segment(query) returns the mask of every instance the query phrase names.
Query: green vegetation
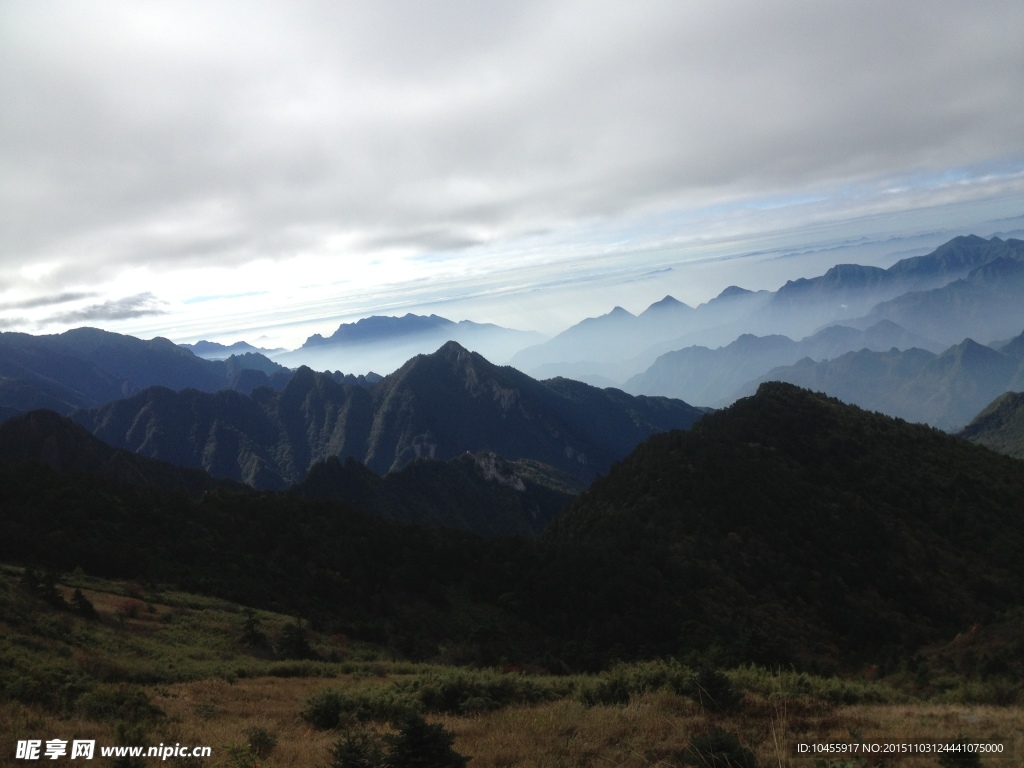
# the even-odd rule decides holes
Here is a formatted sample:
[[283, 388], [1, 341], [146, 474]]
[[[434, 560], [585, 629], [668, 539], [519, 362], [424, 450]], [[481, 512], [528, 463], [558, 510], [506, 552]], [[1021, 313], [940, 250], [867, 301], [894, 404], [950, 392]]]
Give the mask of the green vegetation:
[[[970, 424], [959, 433], [961, 437], [989, 448], [994, 451], [1020, 459], [1024, 458], [1024, 392], [1007, 392], [996, 399], [972, 420]], [[1024, 338], [1015, 345], [1024, 348]]]
[[[378, 766], [406, 754], [435, 754], [443, 765], [469, 754], [486, 767], [545, 753], [551, 761], [586, 763], [598, 754], [620, 755], [619, 763], [635, 767], [660, 759], [671, 765], [714, 765], [723, 755], [737, 765], [765, 764], [770, 757], [788, 764], [789, 747], [772, 743], [772, 727], [788, 742], [811, 735], [832, 738], [843, 723], [878, 719], [880, 729], [903, 728], [898, 716], [885, 713], [917, 707], [919, 728], [943, 728], [946, 720], [927, 714], [947, 701], [987, 702], [984, 733], [1008, 738], [1016, 732], [997, 725], [991, 704], [1006, 710], [1006, 721], [1020, 723], [1019, 702], [999, 698], [1004, 677], [958, 672], [954, 665], [970, 650], [979, 658], [1020, 636], [1021, 615], [1010, 615], [997, 627], [979, 629], [970, 640], [928, 650], [916, 667], [879, 676], [827, 677], [750, 665], [729, 669], [688, 666], [676, 658], [617, 664], [600, 673], [576, 675], [417, 664], [396, 660], [386, 649], [311, 631], [290, 616], [250, 609], [222, 600], [76, 574], [27, 574], [21, 569], [4, 565], [0, 575], [0, 754], [13, 754], [14, 741], [45, 729], [57, 734], [69, 728], [107, 744], [195, 743], [215, 746], [212, 762], [168, 762], [178, 768], [204, 765], [286, 767], [356, 765]], [[245, 637], [257, 630], [276, 648], [298, 627], [317, 660], [281, 661], [266, 646], [252, 647]], [[68, 598], [77, 590], [95, 607], [90, 619], [72, 610]], [[25, 584], [50, 584], [63, 605]]]
[[[5, 536], [0, 541], [0, 558], [17, 559], [40, 573], [73, 570], [150, 585], [157, 590], [187, 590], [297, 617], [301, 622], [268, 645], [265, 628], [250, 620], [239, 631], [251, 650], [298, 660], [311, 656], [301, 640], [306, 631], [386, 645], [402, 658], [481, 666], [533, 666], [561, 674], [606, 669], [610, 661], [676, 657], [692, 667], [782, 666], [826, 674], [876, 665], [890, 673], [906, 667], [924, 645], [941, 644], [977, 625], [987, 630], [1024, 600], [1024, 521], [1019, 514], [1024, 482], [1017, 462], [932, 430], [869, 413], [787, 385], [776, 384], [724, 411], [707, 416], [689, 432], [665, 433], [649, 440], [588, 490], [540, 539], [498, 538], [488, 541], [469, 534], [405, 526], [367, 517], [341, 504], [306, 500], [293, 495], [217, 489], [197, 498], [29, 465], [0, 467], [0, 492]], [[957, 661], [965, 672], [1008, 678], [1024, 670], [1019, 648], [1010, 642], [998, 656]], [[145, 602], [121, 605], [126, 620], [145, 609]]]

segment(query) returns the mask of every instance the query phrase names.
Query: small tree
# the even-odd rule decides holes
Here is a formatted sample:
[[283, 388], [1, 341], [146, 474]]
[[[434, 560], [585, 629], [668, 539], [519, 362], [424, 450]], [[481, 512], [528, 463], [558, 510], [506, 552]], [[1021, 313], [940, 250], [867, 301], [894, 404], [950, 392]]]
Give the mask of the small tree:
[[400, 720], [398, 733], [386, 736], [385, 740], [390, 748], [387, 760], [387, 768], [464, 768], [470, 759], [453, 751], [454, 735], [447, 731], [442, 724], [429, 724], [419, 714], [411, 713]]
[[79, 588], [76, 588], [72, 596], [70, 603], [71, 609], [76, 613], [86, 618], [97, 618], [97, 613], [94, 606], [91, 602], [82, 592]]
[[241, 642], [244, 646], [255, 649], [266, 650], [270, 650], [270, 643], [266, 635], [260, 628], [261, 621], [256, 615], [255, 611], [249, 607], [244, 610], [246, 617], [242, 629]]
[[297, 619], [293, 624], [286, 625], [282, 631], [275, 650], [277, 655], [283, 659], [305, 659], [314, 658], [315, 654], [308, 641], [306, 632]]

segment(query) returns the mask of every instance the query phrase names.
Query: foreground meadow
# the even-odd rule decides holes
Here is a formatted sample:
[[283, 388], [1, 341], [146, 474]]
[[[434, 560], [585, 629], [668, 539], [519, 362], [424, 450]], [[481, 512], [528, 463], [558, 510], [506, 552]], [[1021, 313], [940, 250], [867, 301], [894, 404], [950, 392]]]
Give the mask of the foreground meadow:
[[[289, 616], [247, 610], [224, 601], [72, 575], [58, 580], [30, 579], [18, 568], [0, 570], [0, 682], [0, 765], [81, 765], [67, 755], [35, 762], [17, 758], [18, 741], [90, 739], [100, 746], [209, 745], [211, 757], [95, 757], [95, 763], [128, 768], [147, 765], [306, 768], [352, 765], [337, 756], [338, 743], [373, 745], [375, 737], [393, 735], [411, 718], [442, 727], [454, 753], [468, 757], [471, 768], [510, 766], [849, 766], [1022, 765], [1024, 713], [1012, 682], [994, 676], [970, 678], [927, 664], [914, 670], [874, 670], [844, 679], [753, 667], [722, 669], [667, 660], [615, 665], [596, 675], [551, 675], [540, 669], [471, 669], [407, 662], [340, 636], [322, 637]], [[973, 762], [963, 754], [886, 759], [880, 756], [827, 760], [796, 755], [796, 743], [871, 743], [956, 742], [962, 740], [1005, 744], [1003, 755]]]

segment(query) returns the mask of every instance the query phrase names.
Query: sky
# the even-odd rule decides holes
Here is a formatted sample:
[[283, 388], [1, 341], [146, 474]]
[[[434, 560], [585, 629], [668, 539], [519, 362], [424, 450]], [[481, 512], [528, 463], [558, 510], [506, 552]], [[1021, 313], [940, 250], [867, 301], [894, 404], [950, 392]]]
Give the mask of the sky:
[[487, 2], [146, 2], [0, 1], [0, 330], [50, 334], [85, 325], [139, 336], [297, 347], [308, 336], [372, 314], [432, 313], [551, 334], [618, 304], [636, 312], [667, 294], [696, 305], [730, 285], [774, 289], [790, 278], [819, 274], [838, 261], [889, 265], [903, 255], [923, 253], [956, 234], [1024, 233], [1024, 3], [1013, 2], [646, 2], [491, 0]]

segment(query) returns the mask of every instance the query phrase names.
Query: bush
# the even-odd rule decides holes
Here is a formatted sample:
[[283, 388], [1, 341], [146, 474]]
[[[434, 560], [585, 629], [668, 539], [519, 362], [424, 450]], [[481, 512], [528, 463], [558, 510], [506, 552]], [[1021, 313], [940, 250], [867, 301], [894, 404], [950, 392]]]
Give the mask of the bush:
[[277, 736], [265, 728], [257, 726], [247, 730], [246, 734], [248, 747], [251, 753], [260, 759], [266, 759], [272, 753], [278, 742]]
[[693, 674], [691, 680], [692, 689], [691, 695], [702, 707], [713, 712], [727, 712], [735, 710], [739, 705], [742, 699], [742, 694], [722, 672], [709, 668], [704, 668]]
[[686, 763], [701, 768], [756, 768], [757, 764], [753, 753], [741, 744], [736, 734], [717, 729], [693, 738], [689, 747], [681, 756]]
[[121, 721], [136, 723], [146, 722], [162, 717], [163, 713], [151, 703], [149, 698], [143, 690], [128, 685], [121, 684], [117, 685], [101, 685], [79, 697], [76, 708], [81, 716], [88, 719], [108, 722]]
[[330, 768], [464, 768], [470, 759], [458, 753], [453, 748], [454, 736], [440, 724], [429, 724], [419, 714], [410, 714], [396, 721], [397, 732], [384, 736], [350, 729], [345, 731], [332, 748]]
[[323, 690], [310, 697], [301, 716], [314, 727], [323, 730], [347, 726], [352, 721], [364, 722], [369, 721], [383, 722], [402, 718], [417, 711], [419, 705], [410, 695], [392, 688], [379, 689], [350, 693], [332, 690]]
[[74, 591], [70, 604], [72, 610], [85, 618], [91, 619], [97, 617], [97, 613], [94, 606], [82, 592], [78, 587]]
[[332, 747], [330, 768], [385, 768], [385, 759], [383, 741], [379, 736], [361, 731], [347, 730]]
[[469, 761], [469, 757], [459, 754], [453, 749], [454, 735], [447, 731], [442, 724], [428, 724], [419, 714], [411, 714], [398, 723], [398, 733], [383, 737], [389, 749], [386, 764], [390, 768], [464, 768]]
[[657, 661], [634, 664], [619, 664], [606, 672], [580, 684], [576, 696], [586, 706], [626, 704], [633, 695], [668, 689], [680, 694], [688, 695], [692, 693], [692, 676], [687, 668], [673, 661]]
[[467, 714], [497, 709], [515, 704], [534, 703], [555, 698], [553, 692], [532, 680], [518, 676], [501, 674], [488, 671], [471, 672], [462, 670], [454, 670], [426, 676], [409, 687], [416, 690], [424, 711], [454, 714]]

